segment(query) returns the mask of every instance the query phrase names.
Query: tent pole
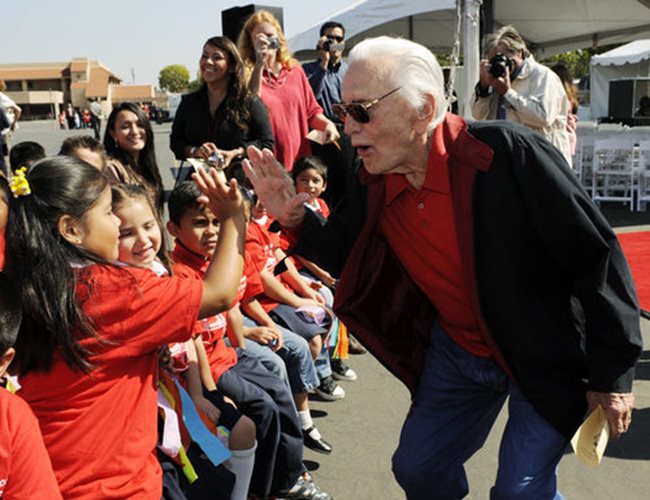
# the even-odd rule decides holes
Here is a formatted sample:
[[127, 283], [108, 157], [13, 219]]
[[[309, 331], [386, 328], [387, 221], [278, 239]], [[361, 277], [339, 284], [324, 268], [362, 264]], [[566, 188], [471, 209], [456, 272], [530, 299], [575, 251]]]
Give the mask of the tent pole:
[[479, 77], [479, 68], [480, 60], [479, 47], [480, 43], [479, 36], [480, 10], [481, 0], [456, 0], [463, 2], [463, 20], [462, 24], [463, 28], [463, 64], [464, 68], [463, 75], [463, 86], [464, 98], [463, 115], [467, 120], [472, 118], [471, 108], [474, 97], [473, 89]]

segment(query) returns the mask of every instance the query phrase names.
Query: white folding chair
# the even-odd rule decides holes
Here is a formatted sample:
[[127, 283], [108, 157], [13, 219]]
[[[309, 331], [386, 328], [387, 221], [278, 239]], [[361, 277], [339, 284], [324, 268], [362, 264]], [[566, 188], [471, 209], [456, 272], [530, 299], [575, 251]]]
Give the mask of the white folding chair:
[[577, 122], [577, 136], [576, 151], [573, 160], [573, 169], [580, 181], [587, 191], [591, 191], [593, 163], [593, 149], [597, 127], [597, 122], [592, 121], [588, 122]]
[[650, 139], [639, 142], [638, 161], [638, 171], [637, 194], [637, 209], [638, 211], [646, 209], [646, 204], [650, 199]]
[[605, 139], [596, 138], [594, 146], [594, 166], [592, 176], [592, 199], [597, 203], [604, 201], [621, 201], [629, 204], [630, 210], [634, 210], [634, 167], [633, 163], [634, 151], [634, 141], [630, 138], [621, 134], [613, 138]]

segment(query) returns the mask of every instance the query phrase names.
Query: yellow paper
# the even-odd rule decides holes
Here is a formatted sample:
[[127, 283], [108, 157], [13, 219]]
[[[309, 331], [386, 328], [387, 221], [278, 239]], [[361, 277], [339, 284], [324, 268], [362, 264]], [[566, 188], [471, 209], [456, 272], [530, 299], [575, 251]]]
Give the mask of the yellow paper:
[[571, 440], [571, 445], [579, 460], [586, 465], [590, 467], [596, 467], [601, 463], [609, 438], [609, 427], [605, 413], [600, 404], [589, 416], [578, 429]]

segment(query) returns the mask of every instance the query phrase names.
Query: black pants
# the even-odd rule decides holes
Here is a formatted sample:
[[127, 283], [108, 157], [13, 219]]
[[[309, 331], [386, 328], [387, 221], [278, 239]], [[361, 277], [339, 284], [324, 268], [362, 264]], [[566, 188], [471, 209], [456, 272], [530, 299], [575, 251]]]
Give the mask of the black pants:
[[100, 141], [100, 139], [101, 119], [94, 116], [92, 116], [91, 119], [91, 125], [94, 132], [95, 139], [99, 141]]
[[292, 487], [303, 472], [303, 438], [296, 408], [290, 390], [282, 380], [273, 374], [257, 359], [250, 356], [244, 351], [238, 349], [238, 363], [220, 376], [217, 388], [234, 400], [241, 412], [249, 417], [255, 422], [257, 429], [257, 447], [250, 491], [260, 496], [264, 497], [285, 491]]

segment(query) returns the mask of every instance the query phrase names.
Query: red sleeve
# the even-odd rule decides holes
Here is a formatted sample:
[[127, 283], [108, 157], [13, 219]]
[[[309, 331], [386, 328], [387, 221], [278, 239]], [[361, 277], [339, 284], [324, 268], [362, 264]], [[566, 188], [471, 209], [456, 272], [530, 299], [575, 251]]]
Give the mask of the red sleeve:
[[247, 257], [250, 256], [250, 266], [258, 273], [265, 269], [266, 262], [266, 258], [264, 250], [264, 242], [261, 237], [260, 229], [255, 222], [250, 222], [248, 227], [245, 245], [245, 253]]
[[93, 318], [100, 336], [105, 335], [122, 346], [122, 355], [140, 355], [152, 352], [162, 344], [185, 341], [190, 338], [193, 325], [197, 318], [203, 293], [203, 283], [200, 279], [177, 276], [158, 276], [150, 270], [130, 267], [115, 268], [104, 266], [92, 266], [91, 276], [92, 282], [92, 293], [82, 306], [88, 315]]
[[300, 68], [295, 68], [299, 71], [301, 82], [301, 86], [305, 104], [305, 110], [307, 117], [308, 121], [315, 116], [319, 114], [323, 114], [323, 109], [318, 103], [316, 99], [312, 89], [302, 67], [298, 67]]
[[2, 430], [0, 438], [0, 497], [9, 500], [45, 500], [62, 498], [52, 467], [51, 462], [43, 442], [38, 422], [28, 405], [22, 398], [10, 393], [4, 389], [0, 389], [0, 417], [2, 421], [0, 426]]
[[258, 295], [262, 294], [264, 290], [259, 273], [256, 269], [251, 257], [246, 252], [245, 259], [244, 270], [247, 280], [246, 288], [243, 296], [241, 300], [244, 301], [250, 300]]

